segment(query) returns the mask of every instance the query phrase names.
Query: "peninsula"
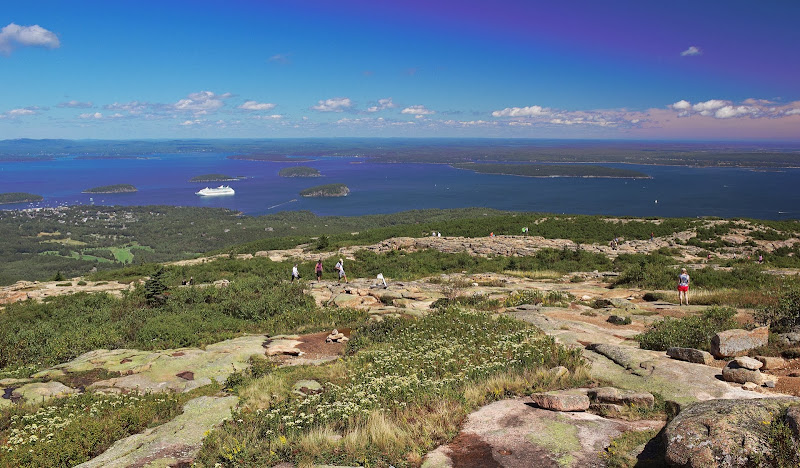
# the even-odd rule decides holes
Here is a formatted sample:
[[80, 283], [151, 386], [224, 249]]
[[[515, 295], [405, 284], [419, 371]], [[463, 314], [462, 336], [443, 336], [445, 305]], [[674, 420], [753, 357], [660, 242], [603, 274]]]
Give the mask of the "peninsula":
[[647, 174], [634, 170], [582, 164], [508, 164], [458, 163], [450, 165], [457, 169], [469, 170], [477, 173], [507, 175], [531, 177], [591, 177], [614, 178], [651, 178]]
[[321, 177], [321, 173], [316, 169], [311, 167], [305, 166], [294, 166], [281, 169], [278, 174], [281, 177], [285, 177], [289, 178], [296, 177]]
[[0, 204], [6, 204], [25, 203], [42, 201], [43, 197], [40, 195], [22, 192], [9, 192], [7, 193], [0, 193]]
[[133, 193], [139, 191], [136, 187], [130, 184], [117, 184], [113, 185], [102, 186], [86, 189], [81, 193], [98, 194], [128, 193]]
[[236, 181], [241, 180], [246, 178], [243, 176], [230, 176], [223, 174], [214, 173], [210, 174], [205, 174], [196, 176], [189, 179], [189, 182], [217, 182]]
[[331, 184], [317, 186], [302, 190], [299, 194], [304, 197], [340, 197], [347, 196], [350, 191], [346, 185], [341, 183]]

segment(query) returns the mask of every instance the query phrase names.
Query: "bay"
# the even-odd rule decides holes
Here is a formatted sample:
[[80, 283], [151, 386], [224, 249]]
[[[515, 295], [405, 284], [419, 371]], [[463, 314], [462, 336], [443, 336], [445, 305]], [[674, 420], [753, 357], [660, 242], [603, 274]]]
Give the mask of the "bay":
[[[227, 159], [228, 154], [199, 152], [161, 155], [136, 159], [83, 159], [68, 157], [48, 161], [0, 162], [0, 192], [29, 192], [46, 197], [41, 203], [4, 205], [2, 209], [12, 209], [79, 204], [126, 205], [172, 205], [228, 208], [250, 215], [261, 215], [287, 210], [308, 210], [319, 215], [361, 215], [430, 208], [484, 207], [505, 210], [562, 213], [671, 217], [688, 216], [746, 217], [764, 219], [800, 219], [800, 169], [706, 168], [625, 164], [602, 164], [611, 167], [622, 167], [646, 173], [649, 179], [574, 178], [559, 177], [539, 178], [474, 173], [441, 164], [389, 164], [372, 162], [365, 158], [341, 157], [317, 157], [296, 164], [314, 167], [324, 175], [319, 178], [280, 178], [277, 172], [292, 163]], [[233, 176], [247, 176], [245, 180], [223, 183], [236, 189], [235, 196], [201, 197], [194, 193], [205, 186], [217, 186], [221, 183], [189, 183], [191, 177], [208, 173], [221, 173]], [[302, 189], [327, 183], [345, 183], [352, 191], [346, 198], [304, 198], [297, 195]], [[87, 188], [121, 183], [132, 184], [139, 188], [137, 193], [111, 194], [82, 194]]]

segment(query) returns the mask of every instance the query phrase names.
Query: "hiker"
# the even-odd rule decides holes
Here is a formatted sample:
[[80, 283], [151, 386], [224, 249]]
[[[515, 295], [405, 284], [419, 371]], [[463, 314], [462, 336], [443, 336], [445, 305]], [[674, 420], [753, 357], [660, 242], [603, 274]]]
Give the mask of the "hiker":
[[298, 279], [299, 281], [300, 276], [299, 274], [298, 265], [296, 264], [295, 263], [292, 269], [291, 280], [292, 283], [295, 279]]
[[347, 284], [348, 282], [345, 271], [344, 270], [343, 263], [343, 259], [340, 258], [338, 263], [336, 264], [334, 268], [338, 271], [338, 283], [340, 283], [343, 278]]
[[683, 301], [685, 300], [687, 306], [689, 305], [688, 296], [688, 292], [690, 280], [690, 277], [687, 272], [687, 268], [682, 268], [681, 273], [678, 278], [678, 285], [679, 305], [683, 305]]
[[763, 255], [760, 254], [758, 258], [758, 262], [759, 264], [763, 264]]
[[323, 270], [323, 268], [322, 259], [319, 259], [315, 267], [315, 270], [317, 281], [321, 281]]

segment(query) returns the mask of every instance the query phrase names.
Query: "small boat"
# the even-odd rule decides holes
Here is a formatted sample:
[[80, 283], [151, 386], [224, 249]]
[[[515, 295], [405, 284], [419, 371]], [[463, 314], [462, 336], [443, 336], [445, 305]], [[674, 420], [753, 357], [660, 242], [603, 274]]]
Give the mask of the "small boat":
[[205, 196], [235, 195], [235, 191], [231, 187], [222, 185], [216, 188], [211, 188], [207, 187], [196, 192], [196, 195]]

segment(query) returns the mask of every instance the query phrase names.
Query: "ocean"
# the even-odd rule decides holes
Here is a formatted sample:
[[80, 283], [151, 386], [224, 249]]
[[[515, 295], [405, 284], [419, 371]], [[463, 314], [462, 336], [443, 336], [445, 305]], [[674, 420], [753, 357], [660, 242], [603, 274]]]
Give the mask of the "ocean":
[[[501, 175], [479, 174], [441, 164], [386, 164], [353, 157], [315, 157], [310, 161], [296, 163], [317, 168], [324, 176], [317, 178], [280, 178], [277, 172], [292, 163], [227, 159], [228, 154], [198, 152], [159, 155], [138, 159], [82, 159], [69, 157], [37, 162], [0, 162], [0, 192], [28, 192], [45, 196], [44, 201], [32, 204], [1, 205], [3, 209], [82, 204], [115, 205], [178, 205], [228, 208], [250, 215], [262, 215], [287, 210], [308, 210], [319, 215], [361, 215], [430, 208], [484, 207], [505, 210], [560, 213], [672, 217], [694, 216], [743, 217], [766, 219], [800, 219], [800, 169], [704, 168], [625, 164], [602, 164], [611, 167], [622, 167], [639, 171], [651, 176], [643, 179], [568, 178], [535, 178]], [[207, 186], [217, 186], [222, 183], [189, 183], [191, 177], [208, 173], [220, 173], [232, 176], [247, 176], [245, 180], [223, 183], [236, 189], [235, 196], [199, 197], [194, 192]], [[297, 194], [302, 189], [327, 183], [344, 183], [352, 190], [346, 198], [303, 198]], [[139, 189], [137, 193], [83, 195], [83, 190], [93, 187], [120, 183], [133, 184]]]

